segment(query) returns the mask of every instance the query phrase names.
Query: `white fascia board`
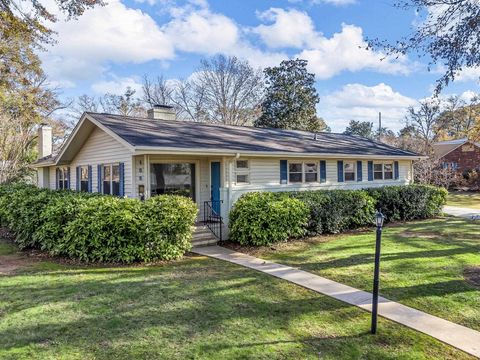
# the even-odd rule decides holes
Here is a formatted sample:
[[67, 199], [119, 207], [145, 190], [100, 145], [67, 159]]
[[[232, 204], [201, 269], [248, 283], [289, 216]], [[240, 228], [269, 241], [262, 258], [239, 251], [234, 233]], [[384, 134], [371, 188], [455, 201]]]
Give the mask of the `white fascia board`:
[[56, 156], [55, 161], [52, 165], [57, 165], [62, 157], [66, 150], [75, 139], [79, 130], [82, 126], [85, 121], [87, 120], [91, 122], [96, 126], [102, 130], [133, 152], [135, 147], [129, 143], [107, 128], [86, 113], [84, 113], [68, 138], [66, 143], [62, 145], [61, 149], [58, 155]]
[[229, 156], [233, 157], [238, 156], [273, 157], [302, 158], [326, 158], [330, 159], [335, 158], [366, 159], [386, 159], [409, 160], [416, 160], [427, 159], [429, 156], [417, 155], [405, 155], [401, 156], [389, 155], [367, 155], [337, 154], [315, 153], [302, 153], [280, 152], [268, 152], [242, 151], [208, 150], [201, 148], [193, 148], [185, 149], [162, 147], [135, 147], [135, 155], [155, 154], [176, 155], [188, 155], [205, 156], [209, 155], [224, 156]]

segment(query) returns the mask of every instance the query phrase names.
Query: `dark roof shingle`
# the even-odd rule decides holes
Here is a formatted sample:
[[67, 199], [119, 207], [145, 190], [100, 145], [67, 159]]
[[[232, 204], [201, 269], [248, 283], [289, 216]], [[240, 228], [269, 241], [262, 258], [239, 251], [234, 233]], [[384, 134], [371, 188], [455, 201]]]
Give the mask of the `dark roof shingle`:
[[218, 125], [181, 121], [171, 121], [98, 113], [86, 113], [95, 120], [135, 147], [177, 148], [182, 150], [195, 149], [240, 152], [291, 153], [367, 155], [390, 156], [420, 156], [415, 153], [395, 148], [388, 145], [358, 136], [334, 133], [318, 133], [316, 139], [313, 133], [302, 131], [264, 128]]

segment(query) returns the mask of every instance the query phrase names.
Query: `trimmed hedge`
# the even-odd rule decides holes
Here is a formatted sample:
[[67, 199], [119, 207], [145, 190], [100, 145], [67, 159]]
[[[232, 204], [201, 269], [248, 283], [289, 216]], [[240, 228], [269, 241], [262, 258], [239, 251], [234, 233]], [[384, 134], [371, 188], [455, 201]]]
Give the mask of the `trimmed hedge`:
[[25, 185], [0, 186], [0, 223], [10, 228], [16, 234], [16, 241], [21, 248], [40, 248], [50, 253], [84, 261], [123, 262], [166, 260], [178, 258], [190, 249], [193, 226], [197, 213], [197, 208], [191, 199], [180, 196], [166, 195], [155, 197], [144, 202], [133, 199], [125, 199], [109, 196], [60, 190], [54, 191]]
[[376, 204], [376, 208], [380, 210], [386, 217], [386, 221], [407, 221], [411, 220], [432, 218], [441, 214], [443, 205], [445, 205], [448, 193], [447, 189], [426, 185], [409, 185], [407, 186], [391, 186], [380, 188], [375, 188], [367, 189], [368, 193], [375, 199]]
[[229, 220], [230, 238], [238, 242], [243, 245], [255, 245], [259, 246], [266, 245], [276, 242], [288, 240], [290, 238], [300, 237], [305, 234], [309, 211], [307, 206], [301, 201], [297, 199], [289, 197], [287, 193], [255, 192], [244, 194], [240, 199], [238, 199], [230, 213]]
[[289, 193], [289, 195], [302, 201], [308, 206], [310, 213], [307, 230], [309, 234], [335, 233], [364, 226], [370, 224], [375, 213], [375, 201], [366, 191], [360, 190], [333, 190], [329, 191], [306, 191]]
[[[324, 190], [293, 192], [281, 192], [277, 193], [267, 192], [245, 194], [236, 202], [230, 214], [230, 239], [244, 245], [266, 245], [306, 234], [313, 235], [328, 233], [338, 233], [346, 230], [373, 225], [375, 212], [378, 208], [386, 217], [386, 221], [404, 221], [430, 218], [441, 214], [448, 193], [445, 189], [424, 185], [408, 185], [404, 186], [392, 186], [359, 190]], [[293, 215], [297, 209], [299, 213], [304, 215], [305, 207], [307, 211], [307, 219], [301, 216], [295, 217]], [[297, 200], [294, 204], [286, 199]]]

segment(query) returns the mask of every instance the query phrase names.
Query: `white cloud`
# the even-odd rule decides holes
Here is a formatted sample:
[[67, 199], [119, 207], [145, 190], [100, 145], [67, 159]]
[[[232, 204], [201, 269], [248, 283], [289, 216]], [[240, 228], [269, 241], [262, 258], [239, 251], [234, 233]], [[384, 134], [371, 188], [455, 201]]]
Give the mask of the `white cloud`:
[[268, 10], [258, 14], [258, 18], [263, 21], [271, 23], [267, 25], [262, 24], [252, 29], [252, 32], [258, 34], [264, 43], [271, 48], [291, 47], [300, 48], [311, 42], [317, 36], [312, 19], [305, 13], [294, 9], [286, 10], [279, 8], [271, 8]]
[[[342, 6], [349, 5], [357, 3], [357, 0], [310, 0], [309, 2], [312, 4], [327, 4], [337, 6]], [[293, 3], [299, 3], [303, 1], [304, 0], [287, 0], [288, 2]]]
[[[112, 64], [143, 63], [156, 60], [165, 65], [175, 58], [178, 51], [209, 56], [216, 54], [234, 55], [248, 60], [254, 67], [263, 67], [276, 65], [290, 56], [281, 48], [293, 48], [302, 49], [294, 56], [309, 60], [310, 70], [316, 73], [318, 79], [327, 79], [345, 71], [358, 71], [366, 69], [387, 73], [407, 73], [409, 65], [405, 59], [398, 61], [387, 59], [380, 61], [383, 54], [366, 50], [361, 28], [353, 25], [342, 25], [342, 31], [328, 38], [316, 30], [313, 20], [306, 13], [292, 9], [272, 8], [260, 14], [259, 18], [266, 23], [253, 28], [241, 26], [229, 17], [212, 11], [205, 0], [191, 0], [179, 7], [172, 6], [170, 0], [154, 0], [166, 5], [163, 11], [167, 11], [170, 18], [163, 24], [159, 24], [148, 14], [138, 9], [129, 8], [119, 0], [112, 0], [105, 6], [91, 9], [77, 20], [53, 24], [53, 29], [58, 32], [58, 43], [42, 56], [46, 72], [54, 82], [71, 87], [78, 81], [90, 81], [99, 79], [107, 72]], [[267, 46], [255, 43], [252, 39], [252, 35], [258, 35]]]
[[97, 7], [88, 11], [77, 20], [67, 21], [60, 21], [51, 27], [58, 32], [58, 43], [51, 48], [47, 54], [42, 55], [48, 74], [58, 81], [62, 79], [74, 80], [94, 78], [106, 70], [105, 64], [109, 62], [116, 63], [141, 63], [152, 60], [161, 60], [172, 59], [174, 55], [174, 49], [169, 39], [162, 31], [156, 22], [147, 14], [137, 9], [128, 8], [118, 0], [111, 0], [105, 7]]
[[386, 56], [382, 53], [366, 49], [367, 45], [363, 37], [362, 28], [354, 25], [343, 24], [340, 32], [334, 33], [330, 38], [315, 29], [315, 25], [308, 14], [294, 9], [287, 10], [276, 8], [271, 8], [259, 14], [259, 18], [267, 23], [251, 29], [253, 33], [258, 34], [264, 43], [270, 48], [294, 48], [303, 49], [295, 56], [309, 61], [309, 69], [314, 72], [319, 79], [328, 79], [344, 71], [351, 71], [370, 70], [384, 73], [403, 74], [409, 73], [411, 65], [405, 57], [394, 59]]
[[341, 89], [321, 98], [318, 108], [319, 115], [323, 117], [332, 128], [332, 130], [340, 132], [344, 130], [350, 120], [369, 121], [377, 125], [378, 113], [382, 111], [382, 125], [392, 130], [396, 131], [403, 127], [403, 120], [408, 106], [414, 105], [418, 102], [393, 90], [391, 86], [381, 83], [374, 86], [368, 86], [356, 83], [357, 84], [347, 84]]
[[383, 73], [400, 74], [408, 74], [410, 71], [410, 66], [406, 58], [401, 58], [397, 60], [390, 58], [385, 58], [384, 54], [366, 49], [367, 44], [363, 38], [363, 32], [359, 26], [342, 24], [342, 32], [336, 33], [330, 38], [322, 37], [318, 37], [316, 41], [310, 44], [310, 48], [304, 50], [296, 56], [308, 60], [310, 70], [314, 72], [319, 79], [326, 79], [334, 76], [346, 70], [353, 72], [363, 70], [370, 70]]
[[129, 87], [136, 91], [136, 96], [141, 96], [142, 92], [142, 85], [138, 78], [134, 77], [125, 77], [119, 78], [115, 76], [111, 76], [114, 78], [112, 80], [108, 80], [100, 81], [93, 83], [91, 87], [93, 91], [97, 94], [102, 95], [108, 93], [118, 95], [123, 95], [128, 86]]
[[173, 18], [164, 28], [165, 33], [168, 37], [170, 41], [177, 49], [188, 52], [195, 52], [205, 54], [213, 54], [226, 51], [232, 49], [239, 40], [240, 30], [235, 22], [222, 14], [212, 13], [205, 4], [193, 11], [190, 6], [186, 8], [178, 8], [172, 9]]
[[480, 67], [466, 67], [456, 75], [455, 81], [462, 82], [475, 81], [473, 82], [479, 83], [480, 81]]
[[312, 3], [317, 4], [323, 3], [338, 6], [342, 6], [354, 4], [358, 1], [356, 0], [312, 0]]

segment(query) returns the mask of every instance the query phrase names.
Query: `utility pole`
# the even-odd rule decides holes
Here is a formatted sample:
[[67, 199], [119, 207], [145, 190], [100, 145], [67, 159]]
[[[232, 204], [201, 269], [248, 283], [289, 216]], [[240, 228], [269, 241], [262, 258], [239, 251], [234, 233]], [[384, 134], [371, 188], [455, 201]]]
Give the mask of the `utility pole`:
[[379, 116], [378, 123], [379, 121], [378, 136], [378, 141], [381, 141], [382, 125], [381, 111], [380, 113], [379, 111]]

